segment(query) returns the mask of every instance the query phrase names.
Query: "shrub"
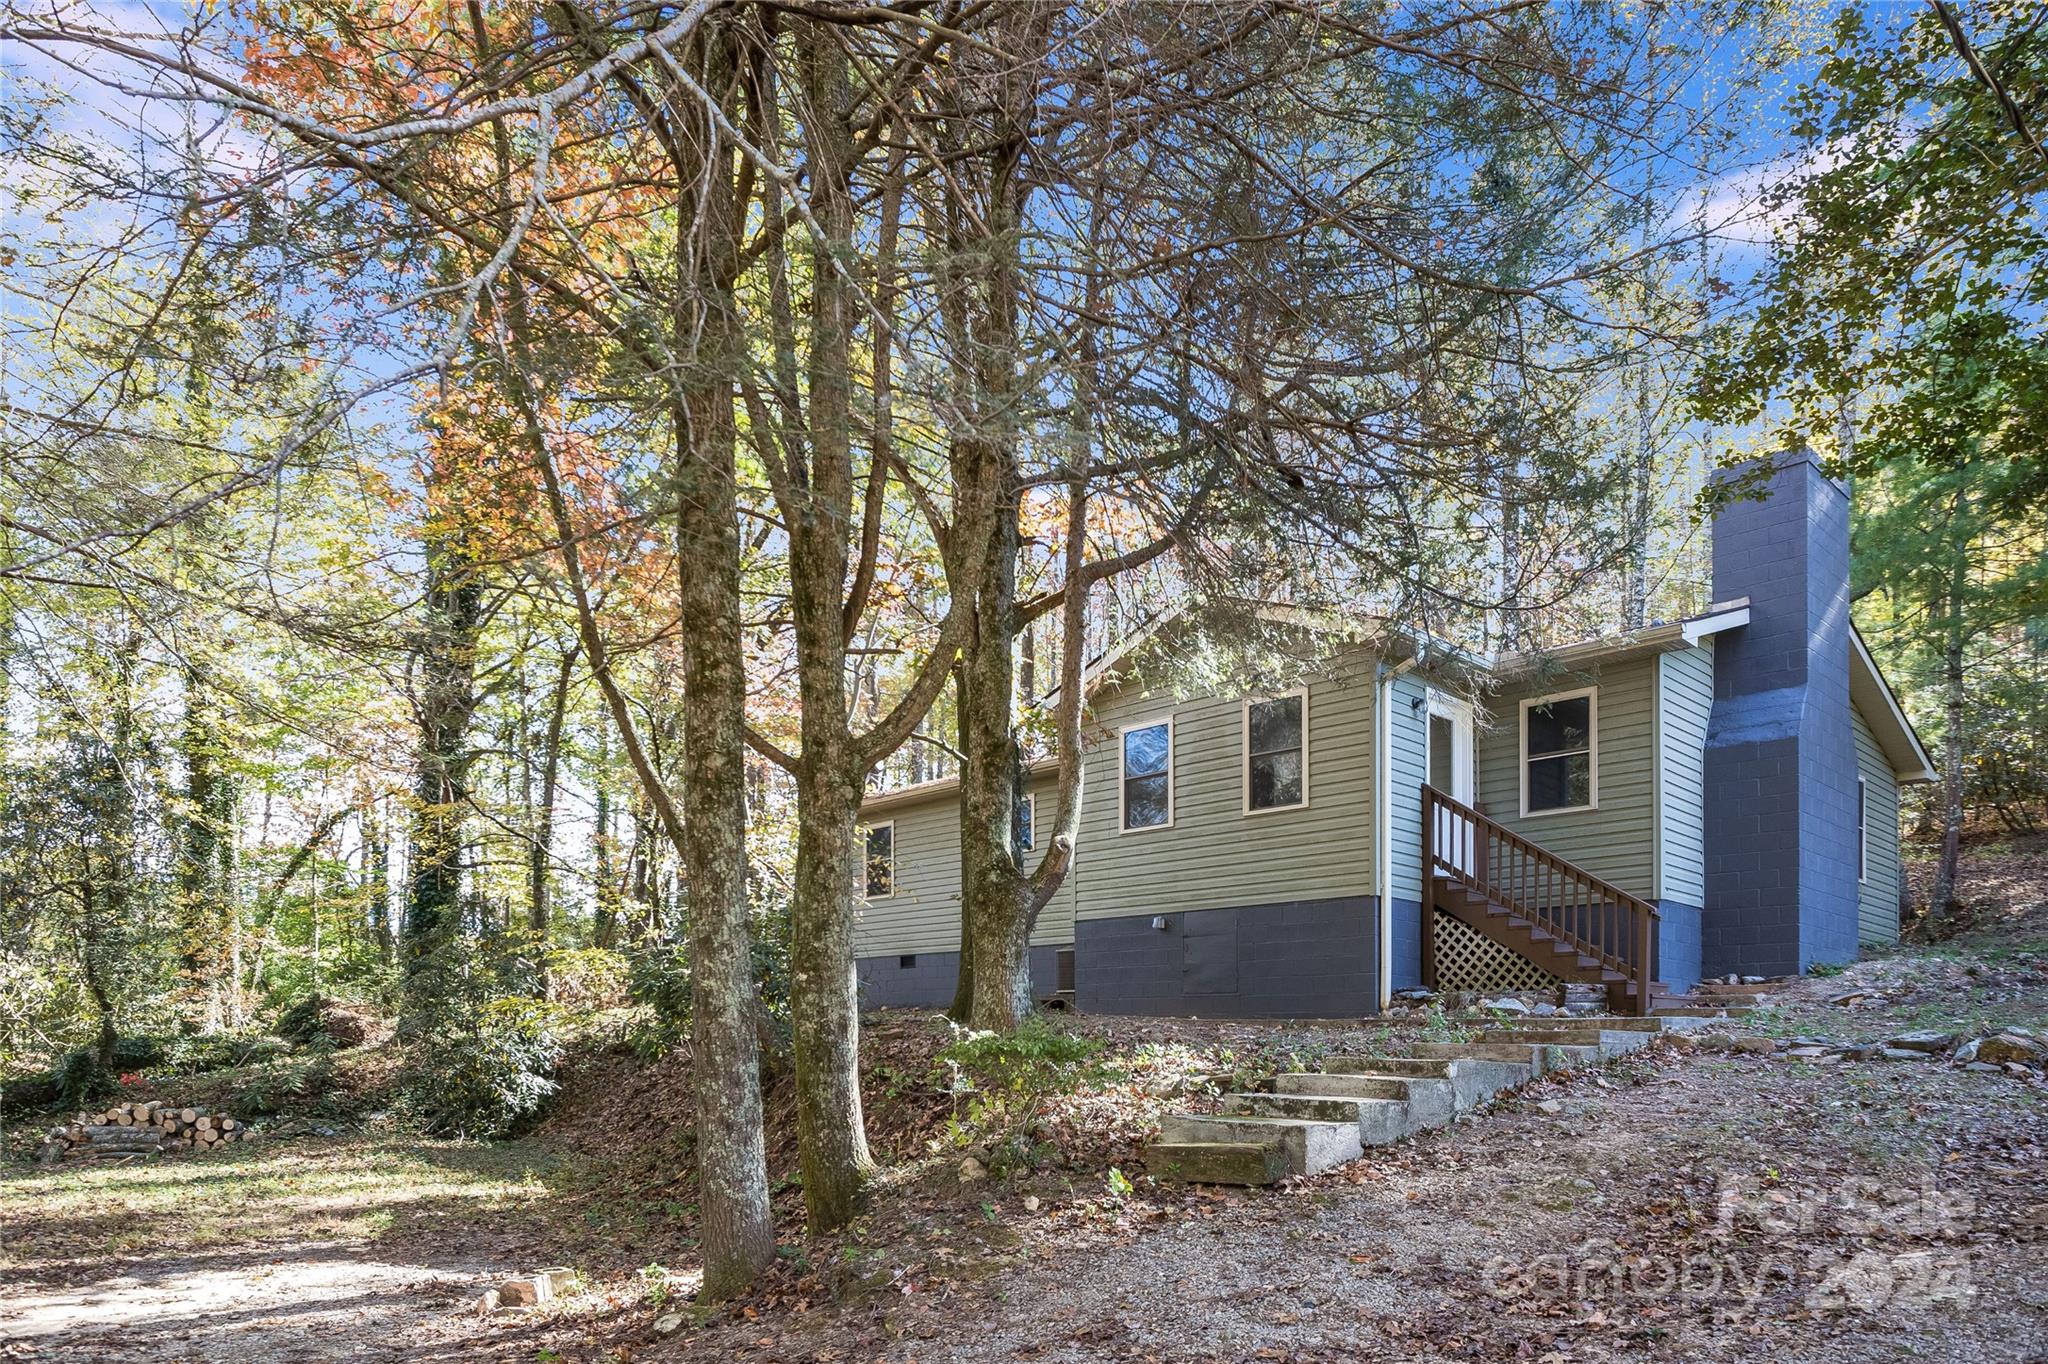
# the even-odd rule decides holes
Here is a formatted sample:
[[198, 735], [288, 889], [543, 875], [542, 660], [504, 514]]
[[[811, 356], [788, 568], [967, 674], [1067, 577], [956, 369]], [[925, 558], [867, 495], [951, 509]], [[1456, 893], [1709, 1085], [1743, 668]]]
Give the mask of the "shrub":
[[955, 1040], [935, 1057], [933, 1082], [955, 1097], [954, 1136], [964, 1144], [971, 1129], [985, 1135], [991, 1143], [992, 1170], [1030, 1152], [1032, 1131], [1052, 1097], [1071, 1091], [1099, 1072], [1095, 1057], [1102, 1047], [1100, 1041], [1050, 1027], [1041, 1017], [1032, 1016], [1010, 1035], [955, 1028]]
[[321, 1114], [333, 1112], [334, 1065], [332, 1048], [318, 1047], [301, 1056], [281, 1055], [250, 1068], [234, 1090], [229, 1107], [242, 1116], [261, 1116]]
[[380, 1020], [369, 1006], [347, 1004], [329, 997], [315, 995], [303, 998], [280, 1013], [274, 1029], [277, 1036], [299, 1045], [318, 1044], [344, 1049], [360, 1046], [371, 1040], [380, 1028]]
[[633, 1029], [631, 1039], [635, 1049], [647, 1058], [660, 1056], [689, 1037], [691, 1022], [692, 984], [685, 951], [680, 945], [657, 941], [632, 948], [627, 958], [627, 991], [629, 999], [643, 1011], [644, 1017]]
[[[688, 1039], [692, 1020], [692, 985], [687, 950], [681, 941], [646, 942], [625, 949], [627, 997], [642, 1011], [642, 1019], [633, 1026], [629, 1040], [642, 1056], [657, 1056]], [[751, 914], [751, 963], [757, 1001], [761, 1007], [764, 1046], [772, 1055], [785, 1046], [789, 1017], [790, 968], [789, 963], [790, 923], [786, 904], [765, 895], [755, 900]]]
[[556, 1088], [555, 1069], [563, 1049], [558, 1015], [551, 1006], [524, 997], [499, 997], [472, 1009], [444, 1009], [422, 1034], [407, 1061], [399, 1082], [402, 1100], [420, 1127], [430, 1134], [487, 1140], [510, 1135], [535, 1118]]
[[603, 1009], [619, 1007], [628, 1001], [629, 963], [621, 953], [602, 948], [555, 949], [547, 954], [550, 998], [557, 1004], [580, 1009]]
[[163, 1064], [167, 1058], [169, 1044], [163, 1039], [147, 1036], [124, 1036], [117, 1039], [112, 1053], [111, 1066], [119, 1074], [146, 1070]]
[[80, 1048], [67, 1053], [52, 1070], [54, 1096], [59, 1107], [73, 1109], [89, 1107], [99, 1100], [111, 1096], [118, 1088], [120, 1048], [117, 1044], [115, 1069], [101, 1064], [94, 1048]]
[[61, 1108], [74, 1109], [93, 1107], [98, 1101], [111, 1097], [119, 1087], [120, 1077], [159, 1065], [166, 1057], [165, 1043], [147, 1036], [119, 1037], [113, 1046], [111, 1063], [103, 1065], [98, 1059], [96, 1046], [79, 1047], [63, 1054], [45, 1071], [26, 1074], [8, 1080], [5, 1085], [4, 1112], [27, 1113]]
[[177, 1074], [200, 1074], [258, 1064], [274, 1060], [288, 1052], [288, 1044], [279, 1038], [261, 1034], [202, 1034], [173, 1040], [167, 1047], [162, 1068]]
[[46, 1070], [12, 1077], [0, 1086], [0, 1113], [21, 1116], [62, 1109], [73, 1110], [93, 1107], [118, 1091], [118, 1071], [100, 1064], [95, 1049], [87, 1047], [68, 1051]]

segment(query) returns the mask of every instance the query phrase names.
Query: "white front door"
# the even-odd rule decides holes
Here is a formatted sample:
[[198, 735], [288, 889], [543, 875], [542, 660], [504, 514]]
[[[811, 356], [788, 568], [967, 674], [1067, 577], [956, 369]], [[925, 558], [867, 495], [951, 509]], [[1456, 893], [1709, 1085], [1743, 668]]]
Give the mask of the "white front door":
[[[1470, 807], [1474, 799], [1474, 719], [1470, 701], [1433, 690], [1428, 699], [1427, 756], [1428, 783], [1435, 789]], [[1463, 820], [1447, 821], [1437, 832], [1437, 847], [1452, 862], [1468, 869], [1473, 866], [1470, 826]]]

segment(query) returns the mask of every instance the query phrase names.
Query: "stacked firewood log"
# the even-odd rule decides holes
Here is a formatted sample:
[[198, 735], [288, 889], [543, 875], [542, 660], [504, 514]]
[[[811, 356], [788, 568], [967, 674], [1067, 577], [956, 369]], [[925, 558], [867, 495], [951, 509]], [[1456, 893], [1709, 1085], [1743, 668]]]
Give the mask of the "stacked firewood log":
[[77, 1113], [69, 1123], [52, 1127], [41, 1154], [45, 1163], [130, 1157], [195, 1149], [206, 1150], [251, 1136], [248, 1126], [231, 1117], [213, 1115], [202, 1107], [176, 1107], [157, 1101], [124, 1103], [98, 1113]]

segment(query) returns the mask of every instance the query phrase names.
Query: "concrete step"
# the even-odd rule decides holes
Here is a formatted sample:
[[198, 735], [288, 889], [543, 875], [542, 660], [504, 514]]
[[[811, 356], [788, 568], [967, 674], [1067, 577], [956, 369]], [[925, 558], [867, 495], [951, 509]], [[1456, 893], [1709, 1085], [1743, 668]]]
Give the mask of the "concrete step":
[[1155, 1142], [1145, 1150], [1146, 1169], [1158, 1179], [1181, 1182], [1256, 1186], [1274, 1183], [1288, 1174], [1288, 1158], [1278, 1142]]
[[1628, 1015], [1593, 1014], [1580, 1016], [1560, 1015], [1545, 1017], [1521, 1017], [1486, 1026], [1549, 1028], [1590, 1027], [1603, 1030], [1653, 1033], [1668, 1030], [1659, 1018]]
[[1324, 1121], [1350, 1122], [1357, 1127], [1361, 1146], [1383, 1145], [1407, 1137], [1417, 1126], [1404, 1099], [1362, 1098], [1330, 1094], [1243, 1093], [1224, 1096], [1222, 1111], [1231, 1116], [1272, 1116]]
[[1416, 1128], [1439, 1126], [1450, 1121], [1457, 1111], [1452, 1083], [1448, 1078], [1347, 1074], [1309, 1073], [1284, 1073], [1276, 1076], [1272, 1086], [1276, 1093], [1403, 1101], [1407, 1104], [1411, 1123]]
[[1277, 1143], [1285, 1156], [1288, 1175], [1310, 1176], [1359, 1156], [1362, 1152], [1359, 1124], [1283, 1117], [1219, 1116], [1171, 1114], [1162, 1119], [1161, 1138], [1162, 1143]]
[[1438, 1078], [1450, 1080], [1455, 1112], [1467, 1112], [1501, 1090], [1527, 1081], [1533, 1073], [1530, 1064], [1495, 1060], [1444, 1058], [1367, 1056], [1330, 1058], [1325, 1064], [1326, 1072]]
[[1637, 1030], [1613, 1030], [1602, 1028], [1540, 1028], [1516, 1026], [1489, 1032], [1488, 1036], [1502, 1041], [1524, 1044], [1538, 1044], [1598, 1047], [1600, 1059], [1610, 1059], [1639, 1049], [1650, 1044], [1654, 1034]]
[[1549, 1018], [1490, 1025], [1472, 1042], [1412, 1042], [1408, 1056], [1341, 1056], [1328, 1059], [1324, 1072], [1290, 1072], [1276, 1076], [1272, 1092], [1225, 1095], [1220, 1116], [1177, 1114], [1163, 1119], [1161, 1140], [1146, 1150], [1147, 1166], [1157, 1177], [1207, 1183], [1266, 1184], [1290, 1175], [1311, 1175], [1358, 1157], [1365, 1146], [1393, 1142], [1422, 1129], [1443, 1125], [1504, 1089], [1519, 1085], [1538, 1074], [1589, 1065], [1648, 1045], [1659, 1032], [1689, 1030], [1707, 1023], [1705, 1018], [1679, 1016], [1667, 1018]]
[[1447, 1078], [1452, 1075], [1452, 1059], [1378, 1055], [1338, 1056], [1325, 1057], [1324, 1073]]
[[1408, 1049], [1419, 1057], [1435, 1059], [1478, 1059], [1511, 1062], [1530, 1065], [1533, 1075], [1597, 1062], [1601, 1057], [1597, 1043], [1581, 1045], [1515, 1041], [1461, 1042], [1421, 1042], [1410, 1044]]

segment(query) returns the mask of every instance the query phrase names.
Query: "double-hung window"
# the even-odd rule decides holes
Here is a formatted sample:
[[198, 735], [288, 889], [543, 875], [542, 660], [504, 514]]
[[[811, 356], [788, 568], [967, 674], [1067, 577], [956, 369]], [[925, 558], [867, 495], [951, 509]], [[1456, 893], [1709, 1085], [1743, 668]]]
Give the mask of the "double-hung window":
[[868, 899], [887, 898], [893, 896], [895, 888], [895, 871], [894, 826], [892, 821], [867, 827], [864, 837], [864, 893]]
[[1597, 689], [1587, 689], [1526, 699], [1521, 704], [1522, 775], [1521, 790], [1521, 814], [1526, 816], [1597, 808]]
[[1300, 689], [1288, 695], [1245, 703], [1245, 735], [1246, 751], [1245, 800], [1247, 813], [1298, 807], [1307, 803], [1306, 732], [1306, 691]]
[[1173, 810], [1172, 766], [1172, 727], [1170, 719], [1127, 727], [1121, 734], [1121, 826], [1126, 832], [1171, 826]]

